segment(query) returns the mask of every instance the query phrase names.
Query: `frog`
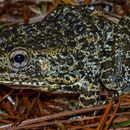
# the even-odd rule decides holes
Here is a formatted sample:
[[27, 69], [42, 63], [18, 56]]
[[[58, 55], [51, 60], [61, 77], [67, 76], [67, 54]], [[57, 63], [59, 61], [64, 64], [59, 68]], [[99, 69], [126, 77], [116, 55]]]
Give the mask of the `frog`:
[[79, 94], [79, 104], [82, 106], [98, 105], [100, 100], [101, 83], [107, 89], [116, 91], [122, 93], [124, 89], [128, 87], [130, 82], [130, 40], [129, 42], [130, 34], [129, 28], [130, 24], [130, 17], [128, 16], [124, 17], [116, 24], [94, 13], [94, 10], [91, 10], [85, 5], [76, 6], [72, 5], [60, 5], [45, 17], [45, 19], [39, 22], [25, 25], [19, 25], [11, 29], [6, 29], [0, 33], [0, 84], [4, 84], [9, 86], [15, 89], [30, 89], [44, 91], [52, 93], [54, 92], [73, 93]]

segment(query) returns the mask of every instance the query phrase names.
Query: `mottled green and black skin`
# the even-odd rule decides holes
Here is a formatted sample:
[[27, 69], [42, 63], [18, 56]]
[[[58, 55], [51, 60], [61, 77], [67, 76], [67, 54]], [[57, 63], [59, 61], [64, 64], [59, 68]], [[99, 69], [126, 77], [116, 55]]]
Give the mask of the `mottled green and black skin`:
[[130, 87], [130, 28], [130, 16], [126, 16], [128, 17], [125, 17], [120, 20], [118, 25], [114, 27], [114, 31], [111, 38], [110, 37], [110, 41], [105, 43], [104, 48], [105, 48], [104, 53], [105, 51], [104, 55], [107, 57], [110, 57], [110, 60], [103, 61], [103, 64], [100, 66], [102, 66], [103, 74], [101, 74], [101, 79], [105, 86], [111, 90], [112, 89], [118, 90], [122, 89], [126, 87]]
[[[93, 105], [98, 103], [99, 94], [100, 90], [100, 82], [102, 82], [107, 89], [121, 91], [130, 84], [130, 32], [128, 26], [130, 26], [130, 18], [128, 17], [121, 20], [118, 25], [115, 24], [95, 14], [85, 6], [76, 6], [66, 5], [64, 6], [60, 6], [52, 12], [42, 21], [38, 23], [28, 25], [24, 25], [16, 27], [10, 30], [4, 31], [0, 34], [0, 83], [5, 84], [15, 85], [15, 88], [20, 89], [24, 89], [28, 88], [52, 92], [56, 92], [58, 91], [72, 93], [80, 93], [79, 101], [83, 101], [83, 105]], [[17, 54], [24, 55], [24, 61], [20, 63], [16, 62], [15, 58]], [[127, 23], [124, 25], [125, 21]]]

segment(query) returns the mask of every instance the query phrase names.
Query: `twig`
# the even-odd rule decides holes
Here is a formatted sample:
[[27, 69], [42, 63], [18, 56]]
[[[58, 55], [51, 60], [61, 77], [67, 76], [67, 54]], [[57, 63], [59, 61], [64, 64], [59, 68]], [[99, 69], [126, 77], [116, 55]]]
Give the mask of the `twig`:
[[109, 114], [111, 110], [113, 105], [113, 101], [112, 98], [111, 98], [107, 107], [103, 115], [97, 128], [95, 129], [98, 130], [102, 130], [104, 125], [105, 124], [107, 119], [107, 115]]
[[116, 24], [118, 24], [121, 18], [120, 16], [109, 13], [110, 12], [101, 11], [95, 10], [97, 11], [93, 12], [99, 16], [101, 16], [110, 21]]
[[4, 99], [5, 99], [9, 97], [9, 95], [11, 95], [12, 94], [14, 90], [11, 90], [10, 92], [3, 96], [0, 100], [1, 103]]
[[[14, 129], [18, 129], [31, 128], [29, 129], [36, 127], [43, 127], [48, 126], [55, 125], [55, 121], [51, 121], [49, 122], [43, 122], [45, 123], [42, 122], [34, 124], [27, 125], [23, 126], [16, 126], [18, 127]], [[99, 119], [103, 116], [101, 115], [99, 116], [85, 117], [77, 119], [64, 120], [60, 120], [61, 123], [66, 124], [76, 122], [81, 122], [90, 120]], [[116, 113], [116, 116], [120, 115], [121, 117], [121, 115], [125, 116], [126, 115], [130, 115], [130, 112], [122, 112], [120, 113]], [[116, 124], [120, 118], [116, 118], [115, 121]], [[109, 117], [113, 114], [109, 114], [108, 117]]]
[[[53, 6], [52, 5], [52, 9], [51, 7], [46, 14], [41, 16], [36, 16], [29, 19], [29, 23], [35, 23], [41, 21], [47, 17], [56, 7], [60, 4], [61, 0], [55, 0], [55, 2]], [[24, 19], [17, 19], [17, 21], [15, 20], [9, 20], [7, 21], [6, 19], [6, 24], [3, 25], [8, 26], [9, 26], [17, 24], [21, 25], [24, 24]], [[1, 22], [2, 22], [2, 21], [1, 20]]]
[[107, 122], [106, 126], [105, 126], [104, 130], [108, 130], [108, 129], [112, 122], [115, 117], [120, 105], [122, 98], [123, 97], [119, 98], [119, 101], [116, 107], [115, 108], [114, 112], [112, 113], [110, 118]]
[[[108, 106], [106, 105], [102, 106], [100, 106], [96, 107], [98, 106], [94, 107], [81, 109], [77, 110], [71, 111], [62, 112], [58, 113], [45, 116], [32, 119], [28, 119], [22, 122], [21, 123], [18, 127], [19, 127], [27, 125], [31, 125], [31, 124], [45, 121], [50, 120], [56, 119], [61, 117], [70, 116], [71, 116], [83, 113], [87, 113], [88, 112], [101, 110], [106, 108]], [[130, 107], [130, 103], [122, 103], [120, 106], [120, 108], [122, 108], [126, 106], [129, 108]], [[10, 125], [6, 125], [1, 127], [0, 128], [7, 128], [11, 126], [13, 124], [8, 124]], [[113, 106], [115, 107], [118, 105], [116, 104]]]

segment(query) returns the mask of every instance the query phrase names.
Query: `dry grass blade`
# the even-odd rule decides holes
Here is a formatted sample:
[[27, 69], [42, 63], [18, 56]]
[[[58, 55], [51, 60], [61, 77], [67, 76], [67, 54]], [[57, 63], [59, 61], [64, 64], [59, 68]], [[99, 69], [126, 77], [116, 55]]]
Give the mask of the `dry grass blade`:
[[110, 112], [112, 108], [113, 102], [112, 98], [111, 98], [107, 107], [102, 117], [99, 125], [98, 126], [96, 130], [103, 130], [103, 127], [107, 119], [107, 116]]
[[80, 3], [88, 5], [90, 3], [91, 3], [92, 0], [81, 0], [83, 1], [77, 0], [62, 0], [65, 4], [78, 5], [82, 4]]
[[12, 92], [13, 93], [14, 90], [11, 90], [10, 92], [3, 96], [0, 100], [1, 103], [4, 99], [8, 98], [9, 94], [10, 96]]
[[[53, 125], [55, 124], [55, 120], [54, 122], [52, 121], [51, 122], [48, 120], [53, 120], [52, 119], [54, 120], [60, 118], [64, 116], [70, 116], [82, 113], [87, 113], [85, 112], [93, 111], [101, 109], [104, 109], [108, 106], [101, 106], [103, 107], [99, 106], [101, 107], [88, 108], [79, 110], [72, 111], [74, 112], [63, 112], [49, 115], [41, 117], [40, 118], [28, 119], [24, 121], [21, 124], [14, 129], [30, 128], [42, 126], [49, 125]], [[65, 120], [62, 120], [59, 122], [67, 124], [71, 122], [76, 122], [76, 120], [79, 121], [84, 120], [88, 121], [89, 120], [100, 118], [99, 119], [103, 116], [96, 116], [92, 117], [86, 117], [86, 119], [85, 118], [81, 119]], [[98, 123], [92, 123], [94, 124], [90, 124], [83, 126], [79, 126], [83, 128], [92, 127], [96, 127], [96, 126], [100, 124]], [[129, 103], [122, 103], [120, 107], [122, 108], [129, 105], [127, 104]], [[117, 113], [116, 115], [125, 115], [125, 113], [120, 113], [119, 114]], [[12, 124], [8, 125], [2, 128], [9, 128], [7, 127], [12, 126], [10, 125]], [[126, 114], [129, 114], [130, 116], [130, 112], [126, 112]], [[80, 128], [79, 127], [78, 125], [76, 129]], [[113, 106], [115, 107], [119, 104], [115, 105]], [[106, 116], [111, 116], [111, 114], [110, 114]], [[50, 122], [46, 122], [47, 121], [49, 121]], [[44, 121], [44, 125], [43, 123]]]
[[[28, 128], [32, 129], [30, 128], [41, 127], [50, 126], [55, 125], [55, 121], [47, 121], [49, 122], [46, 121], [44, 122], [40, 122], [35, 124], [34, 122], [34, 124], [30, 124], [21, 126], [20, 125], [15, 128], [16, 129], [20, 129]], [[91, 120], [95, 119], [93, 120], [100, 119], [101, 119], [102, 116], [100, 116], [102, 115], [98, 116], [84, 117], [79, 119], [75, 119], [67, 120], [69, 119], [64, 120], [60, 120], [61, 123], [64, 124], [70, 124], [75, 122], [79, 123], [78, 122], [88, 121]], [[126, 118], [121, 119], [123, 118], [119, 117], [121, 118], [117, 118], [113, 121], [116, 123], [119, 123], [119, 121], [122, 122], [127, 121], [129, 119], [128, 116], [129, 115], [130, 117], [130, 112], [120, 112], [122, 113], [117, 113], [116, 116], [121, 116], [123, 115], [125, 117], [126, 115]], [[85, 128], [90, 127], [96, 127], [100, 124], [98, 123], [94, 123], [90, 124], [82, 126], [75, 127], [71, 129], [78, 129], [80, 127], [80, 128], [83, 127]], [[109, 117], [113, 114], [109, 114], [108, 117]]]
[[112, 122], [115, 117], [120, 105], [122, 98], [120, 96], [119, 101], [117, 105], [114, 110], [114, 111], [111, 115], [110, 119], [108, 120], [106, 125], [104, 129], [104, 130], [108, 130], [108, 129]]

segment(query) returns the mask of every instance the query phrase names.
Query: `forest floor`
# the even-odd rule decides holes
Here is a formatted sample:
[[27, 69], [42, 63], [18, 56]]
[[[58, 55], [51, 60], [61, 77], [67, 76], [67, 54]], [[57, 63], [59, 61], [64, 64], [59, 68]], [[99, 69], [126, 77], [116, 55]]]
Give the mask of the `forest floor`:
[[[13, 89], [5, 85], [0, 85], [0, 130], [12, 130], [33, 129], [56, 130], [109, 130], [107, 129], [114, 130], [130, 130], [130, 94], [125, 94], [119, 97], [119, 99], [115, 101], [111, 97], [112, 93], [104, 90], [101, 93], [102, 97], [108, 100], [108, 103], [105, 105], [91, 106], [84, 108], [78, 109], [74, 109], [67, 107], [71, 100], [74, 104], [78, 99], [78, 94], [69, 94], [57, 93], [59, 94], [51, 93], [47, 93], [31, 90], [19, 90]], [[54, 9], [60, 4], [67, 4], [80, 5], [81, 3], [77, 0], [33, 0], [0, 0], [0, 23], [10, 28], [14, 27], [14, 26], [23, 24], [34, 23], [42, 20], [50, 12]], [[130, 0], [86, 0], [82, 0], [82, 4], [90, 4], [103, 2], [103, 5], [96, 7], [105, 10], [109, 10], [106, 5], [109, 4], [112, 8], [112, 12], [109, 13], [114, 13], [115, 16], [121, 17], [130, 14]]]

